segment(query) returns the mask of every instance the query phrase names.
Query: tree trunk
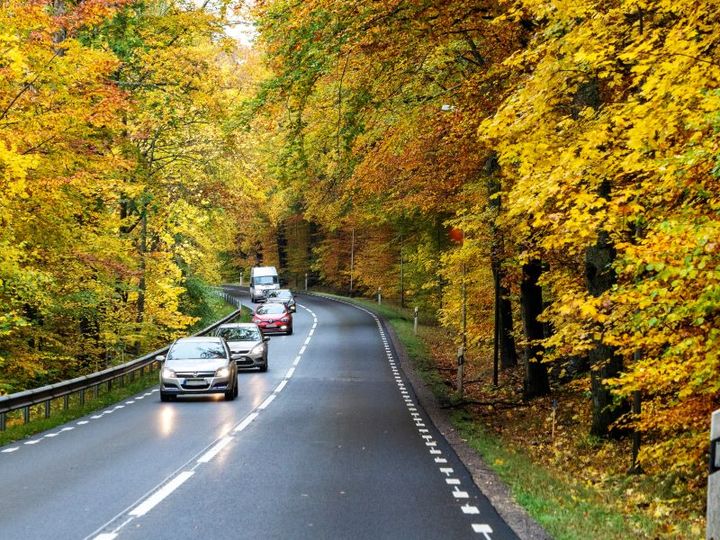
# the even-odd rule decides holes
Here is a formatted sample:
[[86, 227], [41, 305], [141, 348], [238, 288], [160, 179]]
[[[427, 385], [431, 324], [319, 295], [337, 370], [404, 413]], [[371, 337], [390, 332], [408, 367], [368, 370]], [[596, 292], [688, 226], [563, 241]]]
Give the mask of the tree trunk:
[[508, 289], [501, 285], [500, 288], [500, 303], [499, 307], [500, 311], [499, 317], [500, 329], [500, 364], [503, 369], [511, 368], [517, 365], [517, 354], [513, 332], [513, 327], [512, 308]]
[[[626, 407], [616, 405], [611, 391], [605, 382], [606, 379], [616, 377], [622, 369], [623, 365], [622, 358], [615, 354], [614, 349], [598, 340], [588, 355], [589, 362], [592, 368], [591, 375], [591, 387], [593, 411], [591, 434], [598, 437], [618, 436], [609, 429], [613, 422], [619, 418], [625, 411]], [[611, 288], [616, 279], [612, 264], [616, 256], [616, 252], [610, 241], [607, 232], [600, 231], [596, 245], [586, 250], [585, 273], [588, 290], [593, 296], [598, 297]]]
[[512, 308], [508, 289], [502, 285], [502, 272], [497, 261], [493, 261], [492, 266], [495, 296], [495, 340], [499, 358], [500, 367], [507, 369], [517, 365], [517, 355], [513, 333], [513, 329]]
[[509, 297], [509, 292], [503, 284], [503, 277], [502, 264], [504, 248], [504, 241], [501, 230], [497, 226], [495, 221], [501, 210], [501, 200], [499, 194], [501, 187], [500, 180], [497, 174], [500, 169], [497, 156], [493, 154], [486, 160], [483, 171], [487, 178], [489, 204], [493, 217], [492, 230], [491, 265], [494, 281], [495, 301], [495, 344], [496, 352], [494, 358], [499, 355], [500, 365], [504, 370], [517, 365], [517, 354], [513, 334], [512, 306]]
[[144, 319], [146, 292], [146, 264], [147, 242], [147, 206], [143, 205], [140, 224], [141, 225], [138, 249], [140, 257], [139, 266], [140, 276], [138, 286], [138, 294], [136, 316], [136, 323], [142, 323]]
[[544, 335], [543, 325], [538, 319], [543, 310], [542, 290], [538, 283], [539, 278], [542, 272], [542, 264], [540, 260], [534, 259], [523, 265], [523, 274], [521, 286], [521, 303], [524, 332], [527, 343], [524, 352], [525, 371], [524, 390], [524, 399], [530, 399], [538, 396], [547, 395], [550, 391], [547, 369], [542, 360], [543, 346], [537, 342], [543, 339]]

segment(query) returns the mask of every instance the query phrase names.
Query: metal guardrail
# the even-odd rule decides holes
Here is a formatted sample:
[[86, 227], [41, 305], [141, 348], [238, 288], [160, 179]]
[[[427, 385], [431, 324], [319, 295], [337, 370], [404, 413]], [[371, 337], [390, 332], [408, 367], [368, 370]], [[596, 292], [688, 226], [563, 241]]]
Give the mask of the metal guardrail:
[[[7, 414], [19, 410], [23, 410], [23, 421], [26, 425], [30, 420], [30, 407], [44, 403], [44, 418], [50, 417], [52, 400], [63, 398], [63, 410], [69, 408], [69, 397], [75, 393], [79, 393], [80, 406], [84, 405], [87, 390], [93, 390], [96, 398], [101, 385], [106, 384], [108, 391], [112, 389], [113, 383], [119, 379], [122, 387], [125, 383], [127, 376], [130, 382], [134, 380], [136, 372], [140, 372], [139, 376], [143, 375], [146, 369], [152, 370], [154, 365], [159, 366], [155, 356], [166, 353], [170, 345], [120, 365], [87, 375], [33, 389], [2, 396], [0, 396], [0, 431], [5, 431]], [[234, 297], [221, 290], [217, 289], [214, 293], [238, 309], [219, 321], [196, 333], [192, 336], [202, 336], [212, 331], [218, 326], [235, 318], [241, 313], [242, 305], [240, 299]]]

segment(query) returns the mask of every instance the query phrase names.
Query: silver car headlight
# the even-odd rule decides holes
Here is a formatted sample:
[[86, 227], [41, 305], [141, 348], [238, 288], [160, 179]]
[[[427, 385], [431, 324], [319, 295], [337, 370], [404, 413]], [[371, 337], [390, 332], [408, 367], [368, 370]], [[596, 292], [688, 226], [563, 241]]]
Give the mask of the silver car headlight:
[[172, 369], [165, 367], [162, 370], [162, 377], [167, 379], [168, 378], [176, 378], [176, 374]]
[[227, 367], [223, 367], [216, 370], [215, 376], [220, 378], [227, 377], [230, 375], [230, 369]]
[[250, 350], [250, 354], [261, 354], [263, 351], [264, 344], [258, 344]]

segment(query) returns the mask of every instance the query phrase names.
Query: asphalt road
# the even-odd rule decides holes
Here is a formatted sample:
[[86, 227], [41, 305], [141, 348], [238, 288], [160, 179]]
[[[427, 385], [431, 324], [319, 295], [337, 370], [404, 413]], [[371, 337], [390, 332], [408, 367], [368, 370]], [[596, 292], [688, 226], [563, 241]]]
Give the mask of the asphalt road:
[[150, 390], [107, 409], [23, 441], [0, 448], [0, 539], [115, 538], [210, 538], [215, 539], [314, 538], [353, 539], [516, 538], [475, 485], [458, 458], [421, 410], [379, 322], [367, 311], [329, 300], [301, 295], [292, 336], [272, 336], [270, 343], [270, 365], [267, 373], [243, 372], [239, 375], [240, 398], [230, 403], [215, 397], [185, 399], [161, 404], [156, 390]]

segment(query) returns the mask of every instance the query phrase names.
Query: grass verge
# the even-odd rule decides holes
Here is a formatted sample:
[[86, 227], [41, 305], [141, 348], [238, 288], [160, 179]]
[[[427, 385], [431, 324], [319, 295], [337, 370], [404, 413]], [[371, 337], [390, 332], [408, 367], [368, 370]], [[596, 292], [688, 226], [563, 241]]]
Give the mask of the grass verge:
[[[13, 425], [9, 425], [7, 429], [0, 433], [0, 446], [29, 437], [37, 433], [56, 427], [127, 398], [145, 390], [157, 384], [158, 380], [157, 371], [147, 373], [122, 387], [115, 387], [108, 392], [102, 384], [98, 396], [94, 397], [92, 391], [87, 391], [84, 405], [80, 404], [79, 396], [75, 394], [69, 396], [69, 402], [67, 410], [63, 408], [62, 399], [54, 400], [52, 404], [52, 413], [50, 417], [35, 419], [26, 424], [20, 423], [20, 411], [14, 412], [14, 419], [18, 421]], [[36, 406], [34, 412], [38, 415], [42, 414], [41, 410], [42, 406]], [[9, 423], [13, 418], [8, 418]]]

